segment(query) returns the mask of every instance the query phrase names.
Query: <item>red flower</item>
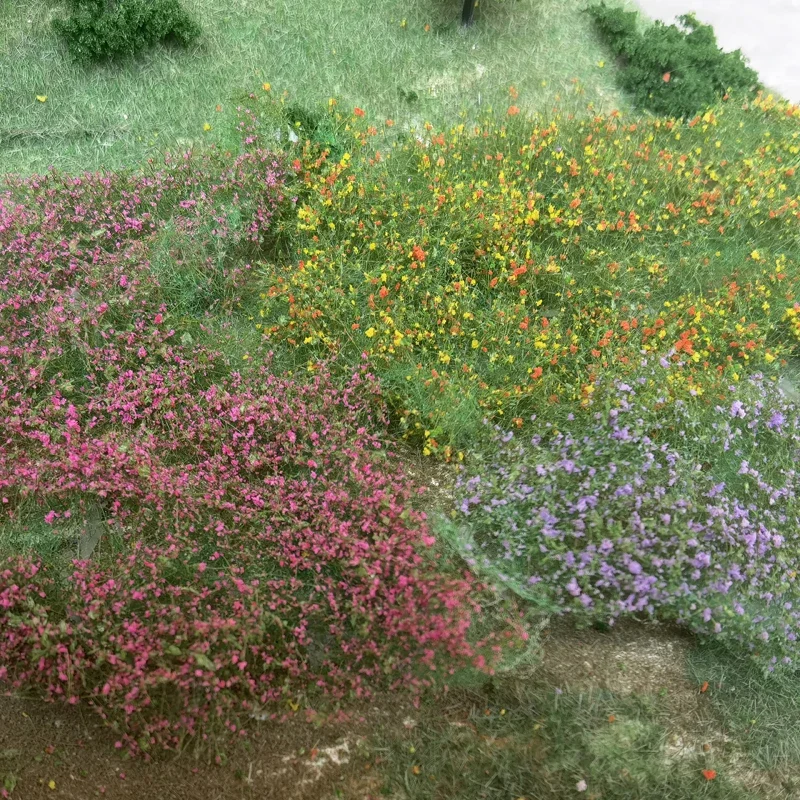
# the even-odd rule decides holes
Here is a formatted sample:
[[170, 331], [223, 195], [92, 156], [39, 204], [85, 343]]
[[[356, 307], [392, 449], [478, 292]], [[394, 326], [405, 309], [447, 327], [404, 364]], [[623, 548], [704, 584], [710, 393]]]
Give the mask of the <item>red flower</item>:
[[355, 106], [354, 110], [354, 114], [359, 117], [363, 117], [365, 113], [361, 108]]
[[706, 780], [710, 781], [715, 779], [717, 775], [716, 771], [710, 769], [701, 771], [703, 775]]

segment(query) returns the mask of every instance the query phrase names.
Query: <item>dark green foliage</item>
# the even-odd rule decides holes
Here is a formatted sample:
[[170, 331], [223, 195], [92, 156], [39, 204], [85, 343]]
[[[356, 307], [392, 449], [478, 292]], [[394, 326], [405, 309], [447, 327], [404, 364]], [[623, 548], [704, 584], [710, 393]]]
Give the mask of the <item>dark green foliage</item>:
[[750, 96], [758, 86], [758, 74], [748, 66], [739, 50], [725, 54], [719, 47], [712, 27], [699, 22], [692, 13], [678, 17], [678, 25], [667, 25], [658, 21], [643, 31], [639, 29], [637, 12], [630, 12], [600, 4], [587, 9], [598, 29], [612, 50], [621, 60], [621, 87], [632, 95], [637, 105], [656, 114], [678, 118], [692, 116], [720, 101], [728, 92]]
[[56, 19], [53, 23], [55, 31], [63, 37], [72, 56], [78, 61], [97, 63], [133, 55], [162, 41], [173, 41], [186, 47], [199, 36], [201, 31], [199, 26], [182, 7], [179, 0], [67, 0], [71, 15], [66, 20]]
[[345, 151], [345, 142], [341, 131], [337, 130], [331, 116], [297, 105], [290, 105], [285, 109], [284, 116], [285, 122], [293, 129], [300, 139], [308, 139], [328, 150], [333, 158], [339, 159]]

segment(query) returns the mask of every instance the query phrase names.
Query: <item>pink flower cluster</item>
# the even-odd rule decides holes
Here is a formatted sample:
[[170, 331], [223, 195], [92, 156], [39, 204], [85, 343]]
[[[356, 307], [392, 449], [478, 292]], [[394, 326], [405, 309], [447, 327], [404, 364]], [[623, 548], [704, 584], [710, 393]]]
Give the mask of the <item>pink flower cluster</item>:
[[213, 150], [201, 156], [188, 153], [144, 172], [66, 176], [55, 172], [27, 179], [8, 178], [6, 191], [0, 192], [0, 393], [0, 401], [24, 402], [59, 385], [78, 392], [127, 368], [136, 368], [157, 350], [167, 362], [175, 331], [166, 326], [165, 312], [170, 306], [169, 287], [162, 286], [153, 259], [170, 260], [175, 272], [190, 269], [215, 285], [220, 295], [234, 299], [250, 269], [245, 257], [269, 244], [273, 220], [283, 201], [283, 170], [276, 156], [262, 149], [235, 157]]
[[[65, 537], [62, 553], [73, 552], [83, 519], [99, 514], [103, 536], [93, 561], [43, 561], [20, 555], [0, 566], [0, 682], [73, 703], [88, 699], [119, 733], [119, 744], [135, 751], [179, 747], [188, 740], [203, 741], [213, 726], [238, 734], [248, 714], [265, 706], [277, 715], [301, 696], [310, 709], [323, 697], [367, 696], [378, 687], [422, 688], [434, 671], [478, 663], [499, 650], [500, 640], [469, 644], [476, 603], [473, 581], [436, 574], [424, 514], [413, 509], [414, 490], [376, 433], [386, 422], [379, 385], [366, 364], [340, 383], [322, 366], [305, 383], [275, 374], [269, 361], [243, 375], [232, 370], [222, 354], [177, 332], [149, 256], [165, 225], [184, 230], [213, 251], [222, 239], [259, 247], [282, 200], [280, 170], [272, 156], [261, 151], [236, 158], [216, 154], [167, 162], [165, 169], [146, 175], [49, 176], [14, 182], [0, 201], [0, 525], [51, 525], [53, 537]], [[234, 257], [217, 263], [231, 281], [237, 280]]]

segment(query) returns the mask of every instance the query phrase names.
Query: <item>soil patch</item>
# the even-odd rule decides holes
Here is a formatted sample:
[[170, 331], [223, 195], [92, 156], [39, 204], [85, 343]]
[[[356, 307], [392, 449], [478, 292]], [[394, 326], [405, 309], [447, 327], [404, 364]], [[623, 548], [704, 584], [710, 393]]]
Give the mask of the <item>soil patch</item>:
[[9, 797], [30, 800], [62, 797], [71, 800], [87, 800], [101, 797], [116, 800], [239, 800], [278, 798], [282, 800], [325, 800], [336, 797], [367, 797], [374, 779], [374, 759], [364, 745], [369, 731], [392, 726], [398, 712], [397, 698], [380, 698], [372, 705], [358, 710], [348, 722], [317, 726], [298, 718], [279, 723], [254, 723], [248, 740], [233, 746], [221, 765], [210, 765], [186, 753], [176, 756], [164, 753], [149, 763], [139, 759], [127, 759], [114, 748], [114, 734], [102, 726], [89, 709], [0, 696], [0, 786], [14, 787]]

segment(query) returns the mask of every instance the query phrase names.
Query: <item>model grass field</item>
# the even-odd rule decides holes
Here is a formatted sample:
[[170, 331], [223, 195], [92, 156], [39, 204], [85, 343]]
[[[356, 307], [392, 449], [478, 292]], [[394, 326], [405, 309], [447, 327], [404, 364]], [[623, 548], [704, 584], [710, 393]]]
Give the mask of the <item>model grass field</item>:
[[[73, 725], [97, 731], [82, 769], [69, 735], [59, 734], [60, 759], [32, 761], [0, 737], [0, 795], [32, 797], [63, 791], [68, 774], [88, 797], [106, 790], [108, 763], [127, 758], [118, 796], [148, 795], [169, 754], [186, 760], [159, 782], [186, 793], [199, 773], [218, 783], [220, 797], [252, 797], [267, 784], [285, 797], [532, 798], [779, 797], [796, 790], [797, 753], [791, 735], [797, 654], [798, 415], [795, 376], [799, 343], [800, 109], [763, 91], [739, 55], [722, 55], [710, 30], [689, 19], [674, 29], [582, 4], [481, 3], [463, 27], [460, 4], [371, 7], [354, 1], [326, 16], [309, 3], [164, 4], [162, 15], [111, 5], [68, 25], [68, 6], [6, 2], [0, 26], [0, 159], [5, 174], [0, 201], [0, 684], [7, 693], [8, 736], [54, 754], [41, 729], [23, 728], [15, 703], [47, 699]], [[632, 68], [654, 77], [647, 97], [630, 91]]]

